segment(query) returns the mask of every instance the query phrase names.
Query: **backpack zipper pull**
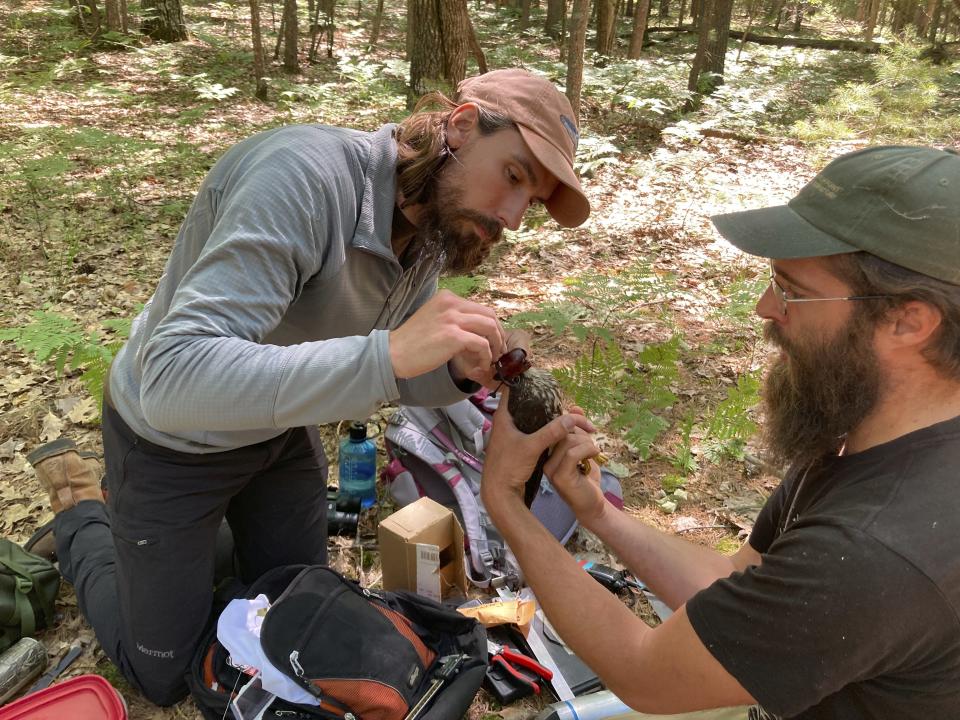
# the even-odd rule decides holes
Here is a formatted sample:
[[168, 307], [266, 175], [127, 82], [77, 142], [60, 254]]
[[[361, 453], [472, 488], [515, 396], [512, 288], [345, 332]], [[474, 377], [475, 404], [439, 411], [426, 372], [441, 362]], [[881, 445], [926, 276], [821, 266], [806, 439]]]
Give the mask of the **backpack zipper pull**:
[[325, 697], [321, 689], [308, 680], [305, 676], [305, 672], [299, 661], [299, 650], [293, 650], [289, 656], [289, 663], [301, 685], [311, 694], [319, 700], [323, 701]]
[[361, 592], [365, 597], [370, 598], [372, 597], [382, 601], [385, 599], [379, 592], [374, 591], [367, 588], [360, 588]]
[[298, 678], [303, 679], [305, 674], [303, 668], [299, 662], [299, 650], [293, 650], [289, 656], [289, 662], [294, 672]]

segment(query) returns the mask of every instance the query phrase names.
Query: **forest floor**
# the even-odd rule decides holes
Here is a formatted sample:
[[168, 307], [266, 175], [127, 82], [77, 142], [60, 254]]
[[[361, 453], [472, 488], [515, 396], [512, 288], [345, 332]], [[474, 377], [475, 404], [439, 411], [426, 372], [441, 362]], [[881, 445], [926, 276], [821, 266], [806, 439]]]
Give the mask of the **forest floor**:
[[[594, 209], [587, 224], [563, 231], [539, 212], [508, 236], [476, 277], [449, 279], [449, 286], [495, 308], [502, 319], [530, 327], [537, 364], [568, 371], [606, 335], [626, 360], [597, 394], [610, 394], [618, 381], [645, 374], [671, 397], [653, 408], [655, 429], [631, 425], [646, 441], [629, 440], [601, 413], [601, 442], [623, 484], [627, 512], [657, 527], [729, 554], [741, 544], [761, 503], [779, 479], [756, 459], [757, 385], [766, 357], [751, 307], [768, 282], [765, 262], [741, 254], [722, 241], [708, 220], [712, 214], [785, 202], [828, 160], [838, 154], [882, 140], [940, 143], [952, 130], [950, 115], [960, 103], [956, 70], [932, 70], [937, 111], [911, 126], [908, 111], [891, 102], [840, 117], [832, 109], [838, 89], [855, 84], [873, 89], [881, 80], [875, 59], [855, 54], [768, 48], [731, 42], [725, 87], [696, 112], [680, 115], [694, 35], [658, 36], [642, 60], [586, 65], [580, 162], [584, 186]], [[5, 328], [25, 328], [39, 309], [71, 321], [99, 348], [120, 337], [108, 321], [130, 320], [153, 291], [185, 211], [205, 172], [226, 147], [259, 130], [288, 123], [317, 122], [369, 130], [404, 117], [403, 11], [390, 2], [377, 48], [365, 44], [374, 3], [341, 8], [333, 58], [303, 65], [301, 76], [286, 76], [273, 64], [270, 101], [252, 99], [247, 3], [214, 2], [186, 8], [192, 40], [170, 46], [119, 37], [120, 47], [92, 46], [74, 32], [63, 13], [31, 0], [0, 7], [0, 261], [0, 318]], [[98, 406], [75, 368], [64, 371], [8, 341], [0, 346], [0, 533], [21, 542], [52, 515], [24, 454], [40, 443], [64, 435], [99, 451]], [[65, 584], [58, 603], [59, 623], [42, 636], [52, 655], [81, 638], [88, 649], [68, 673], [100, 672], [124, 693], [133, 719], [199, 718], [190, 699], [168, 709], [155, 708], [125, 683], [103, 654]], [[486, 5], [472, 12], [490, 67], [525, 66], [562, 82], [564, 72], [557, 47], [533, 30], [518, 32], [516, 16]], [[368, 585], [380, 581], [378, 557], [348, 540], [333, 539], [333, 564]], [[483, 692], [471, 707], [470, 718], [532, 718], [542, 704], [524, 703], [502, 710]], [[376, 520], [393, 510], [386, 499], [361, 526], [365, 549], [374, 537]], [[644, 353], [674, 340], [667, 374]], [[322, 432], [333, 465], [342, 427], [328, 425]], [[856, 31], [822, 20], [815, 33], [852, 37]], [[263, 10], [267, 44], [273, 42], [278, 21], [271, 5]], [[369, 423], [380, 434], [393, 408], [384, 408]], [[572, 550], [601, 551], [583, 543]]]

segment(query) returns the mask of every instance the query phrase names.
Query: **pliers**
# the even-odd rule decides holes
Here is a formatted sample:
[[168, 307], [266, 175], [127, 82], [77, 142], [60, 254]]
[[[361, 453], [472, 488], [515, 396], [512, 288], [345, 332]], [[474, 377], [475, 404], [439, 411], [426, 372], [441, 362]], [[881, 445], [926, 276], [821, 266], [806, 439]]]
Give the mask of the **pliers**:
[[[530, 686], [534, 694], [539, 695], [541, 687], [538, 681], [542, 679], [549, 682], [553, 677], [552, 671], [542, 665], [534, 659], [511, 648], [494, 642], [488, 639], [487, 643], [490, 663], [500, 665], [513, 679], [522, 684]], [[519, 668], [523, 668], [534, 673], [535, 677], [531, 677], [525, 673], [520, 672]]]

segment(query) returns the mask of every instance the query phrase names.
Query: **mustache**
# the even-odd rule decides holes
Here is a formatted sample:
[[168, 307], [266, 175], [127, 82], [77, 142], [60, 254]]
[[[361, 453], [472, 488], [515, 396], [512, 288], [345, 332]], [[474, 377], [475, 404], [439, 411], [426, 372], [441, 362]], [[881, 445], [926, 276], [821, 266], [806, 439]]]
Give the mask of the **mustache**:
[[763, 322], [762, 332], [762, 336], [765, 342], [777, 349], [783, 350], [787, 349], [786, 345], [786, 341], [783, 335], [782, 330], [773, 320], [767, 320]]
[[503, 225], [499, 222], [479, 212], [464, 209], [460, 211], [461, 216], [479, 226], [490, 241], [495, 241], [499, 239], [503, 231]]

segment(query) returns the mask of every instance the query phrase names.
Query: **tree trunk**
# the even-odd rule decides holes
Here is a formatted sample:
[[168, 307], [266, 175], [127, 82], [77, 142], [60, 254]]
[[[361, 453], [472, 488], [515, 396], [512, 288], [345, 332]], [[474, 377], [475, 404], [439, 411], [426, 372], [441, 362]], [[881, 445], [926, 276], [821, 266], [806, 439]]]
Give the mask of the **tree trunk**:
[[282, 33], [284, 50], [283, 57], [283, 69], [290, 73], [299, 73], [298, 43], [299, 37], [297, 10], [297, 0], [284, 0], [282, 23], [283, 29]]
[[926, 35], [927, 39], [932, 43], [936, 41], [939, 28], [940, 19], [942, 11], [943, 0], [930, 0], [930, 7], [932, 7], [930, 15], [929, 26]]
[[597, 13], [596, 28], [596, 51], [600, 56], [609, 57], [613, 56], [613, 51], [615, 38], [616, 0], [596, 0]]
[[[688, 89], [691, 93], [698, 94], [702, 91], [699, 85], [700, 73], [706, 66], [710, 27], [710, 20], [713, 13], [713, 7], [715, 0], [702, 0], [702, 13], [699, 24], [698, 42], [688, 81]], [[688, 110], [693, 107], [688, 100]]]
[[411, 104], [419, 97], [427, 92], [432, 84], [443, 76], [444, 61], [439, 8], [436, 0], [408, 0], [407, 6], [408, 10], [407, 44], [410, 63], [410, 76]]
[[566, 88], [566, 93], [572, 107], [575, 117], [579, 120], [580, 112], [580, 98], [581, 94], [586, 31], [590, 13], [589, 6], [589, 0], [573, 0], [573, 4], [570, 23], [571, 28], [568, 49]]
[[124, 33], [129, 33], [129, 17], [127, 4], [127, 0], [119, 0], [119, 10], [121, 25], [121, 31]]
[[[311, 25], [311, 46], [309, 60], [313, 62], [320, 35], [322, 33], [327, 45], [327, 58], [333, 58], [333, 51], [335, 27], [336, 0], [316, 0], [316, 16]], [[379, 10], [382, 14], [383, 0], [379, 0]], [[379, 35], [379, 24], [376, 28]]]
[[105, 0], [106, 28], [107, 26], [108, 31], [121, 31], [122, 23], [120, 15], [120, 7], [119, 0]]
[[683, 25], [683, 20], [685, 16], [686, 12], [686, 0], [680, 0], [680, 5], [678, 13], [678, 21], [677, 23], [678, 27]]
[[900, 34], [906, 24], [906, 10], [905, 6], [906, 2], [901, 1], [893, 3], [891, 17], [891, 32], [895, 34]]
[[873, 40], [878, 16], [880, 8], [880, 0], [869, 0], [868, 6], [866, 12], [866, 17], [863, 35], [864, 41], [869, 42]]
[[767, 22], [775, 24], [775, 29], [778, 29], [779, 24], [785, 1], [786, 0], [773, 0], [769, 11], [767, 15]]
[[88, 35], [93, 36], [100, 32], [102, 22], [101, 18], [101, 14], [95, 0], [70, 0], [73, 7], [73, 21], [78, 30]]
[[[408, 0], [408, 27], [407, 31], [410, 65], [410, 105], [414, 103], [417, 98], [445, 81], [454, 87], [465, 77], [467, 48], [475, 38], [469, 17], [466, 0]], [[477, 42], [473, 54], [480, 46]]]
[[[472, 29], [466, 0], [439, 0], [444, 63], [443, 77], [455, 87], [466, 77], [467, 52]], [[526, 1], [529, 9], [529, 0]]]
[[798, 0], [795, 6], [794, 13], [794, 19], [793, 32], [798, 34], [801, 30], [802, 23], [806, 6], [805, 2]]
[[254, 60], [253, 65], [254, 76], [256, 85], [255, 96], [264, 102], [267, 98], [267, 85], [264, 75], [264, 58], [260, 20], [260, 11], [259, 0], [250, 0], [251, 22], [251, 35], [253, 47]]
[[736, 62], [739, 63], [744, 45], [745, 45], [747, 36], [751, 30], [756, 11], [759, 5], [759, 0], [750, 0], [748, 8], [748, 15], [746, 27], [741, 38], [736, 58]]
[[565, 10], [565, 4], [564, 0], [547, 0], [547, 10], [544, 31], [545, 35], [555, 40], [559, 39], [561, 35], [559, 28], [561, 24]]
[[485, 55], [477, 37], [474, 27], [468, 16], [467, 20], [469, 29], [468, 43], [470, 51], [477, 63], [479, 74], [484, 74], [488, 72], [488, 67], [486, 62]]
[[[704, 0], [697, 51], [693, 63], [688, 83], [688, 90], [695, 94], [710, 94], [723, 81], [724, 63], [728, 40], [732, 7], [732, 0]], [[696, 105], [695, 101], [688, 101], [687, 110], [691, 109]]]
[[658, 13], [658, 22], [665, 21], [669, 14], [669, 0], [660, 0], [659, 4]]
[[633, 26], [628, 53], [628, 59], [636, 59], [640, 58], [642, 50], [645, 32], [649, 16], [650, 4], [650, 0], [637, 0], [635, 10], [633, 17]]
[[875, 35], [877, 32], [882, 33], [885, 25], [887, 14], [888, 4], [887, 0], [880, 0], [880, 8], [878, 14], [877, 26], [875, 29]]
[[142, 0], [141, 6], [147, 16], [141, 24], [141, 32], [156, 40], [170, 42], [182, 41], [188, 39], [188, 34], [180, 0]]
[[381, 27], [384, 8], [384, 0], [378, 0], [376, 12], [373, 20], [369, 44], [371, 50], [375, 48], [377, 44]]

